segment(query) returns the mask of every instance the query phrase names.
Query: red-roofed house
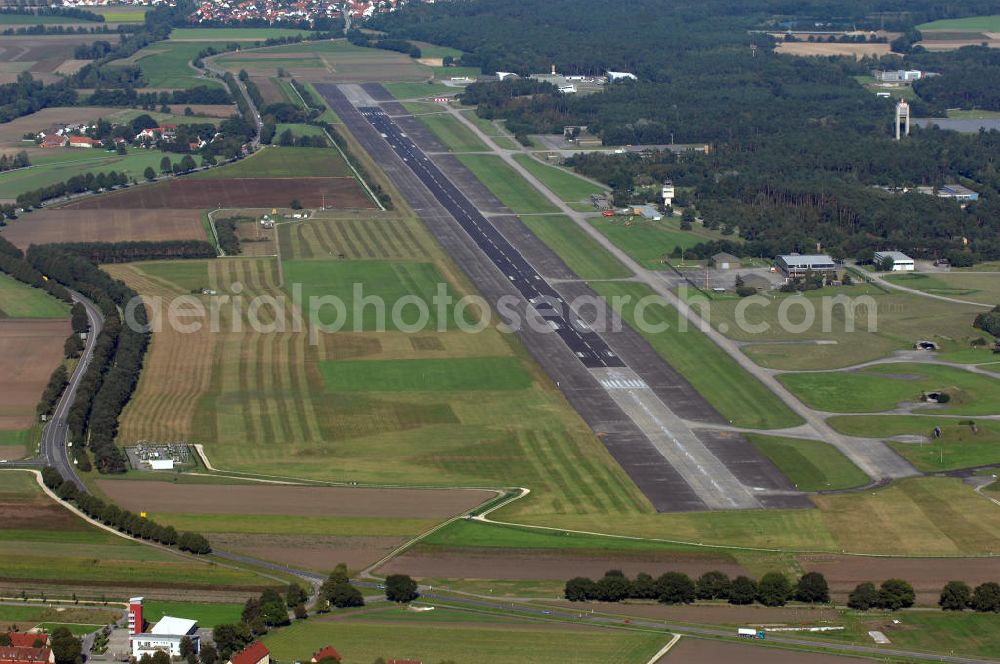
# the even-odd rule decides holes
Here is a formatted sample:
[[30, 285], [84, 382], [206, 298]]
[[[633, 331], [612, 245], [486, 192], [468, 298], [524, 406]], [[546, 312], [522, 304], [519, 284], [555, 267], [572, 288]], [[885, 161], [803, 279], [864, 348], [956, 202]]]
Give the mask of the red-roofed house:
[[327, 659], [332, 659], [338, 662], [340, 662], [342, 658], [338, 651], [329, 645], [324, 647], [313, 655], [312, 659], [310, 660], [312, 664], [316, 664], [321, 661]]
[[5, 664], [51, 664], [55, 661], [51, 650], [47, 647], [37, 648], [32, 647], [4, 646], [0, 646], [0, 663]]
[[11, 646], [29, 648], [35, 647], [36, 643], [40, 642], [43, 647], [48, 645], [48, 634], [41, 634], [18, 632], [9, 632], [7, 635], [11, 642]]
[[92, 148], [96, 146], [100, 146], [101, 142], [86, 136], [71, 136], [69, 139], [69, 146], [79, 148]]
[[270, 664], [270, 652], [266, 646], [259, 641], [256, 641], [240, 652], [233, 654], [227, 664]]
[[46, 136], [41, 142], [40, 146], [43, 148], [57, 148], [66, 146], [68, 141], [66, 137], [56, 134], [51, 134]]

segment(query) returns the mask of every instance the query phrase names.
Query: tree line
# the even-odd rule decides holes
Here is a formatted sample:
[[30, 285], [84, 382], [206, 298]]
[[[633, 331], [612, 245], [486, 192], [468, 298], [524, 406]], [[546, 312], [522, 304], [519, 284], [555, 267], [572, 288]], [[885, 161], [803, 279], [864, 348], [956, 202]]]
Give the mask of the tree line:
[[23, 252], [0, 234], [0, 270], [15, 279], [30, 286], [44, 290], [54, 297], [67, 303], [72, 303], [72, 298], [69, 292], [59, 283], [50, 279], [46, 279], [43, 274], [25, 260]]
[[0, 10], [0, 15], [8, 14], [13, 15], [44, 16], [63, 17], [99, 23], [104, 23], [106, 19], [103, 15], [84, 9], [76, 7], [61, 6], [14, 7], [8, 6]]
[[652, 599], [665, 604], [689, 604], [697, 600], [725, 600], [734, 605], [747, 605], [758, 602], [766, 606], [782, 606], [792, 599], [809, 603], [828, 603], [830, 598], [828, 585], [823, 575], [817, 572], [807, 572], [793, 584], [785, 575], [778, 572], [767, 573], [758, 581], [742, 574], [731, 580], [724, 572], [710, 570], [694, 581], [684, 572], [667, 572], [655, 578], [645, 573], [638, 573], [634, 580], [627, 578], [621, 570], [610, 570], [600, 579], [595, 581], [586, 577], [576, 577], [566, 582], [563, 594], [568, 601], [593, 601], [618, 602], [628, 599]]
[[24, 35], [61, 35], [84, 34], [113, 34], [117, 32], [106, 25], [96, 26], [84, 26], [44, 25], [41, 24], [32, 26], [10, 27], [4, 29], [0, 34], [5, 36]]
[[414, 59], [422, 57], [421, 49], [416, 45], [406, 40], [380, 37], [376, 37], [360, 30], [352, 28], [346, 35], [348, 42], [356, 46], [374, 48], [402, 53]]
[[25, 209], [38, 208], [46, 201], [88, 192], [95, 193], [105, 190], [128, 186], [134, 183], [125, 172], [112, 171], [95, 173], [90, 172], [73, 176], [65, 181], [56, 183], [18, 194], [16, 201], [17, 206]]
[[186, 531], [179, 534], [173, 526], [163, 526], [152, 520], [122, 509], [112, 503], [106, 503], [93, 495], [80, 491], [74, 483], [64, 479], [55, 467], [47, 466], [42, 469], [42, 481], [62, 500], [73, 503], [90, 517], [133, 537], [177, 548], [183, 551], [200, 555], [211, 553], [211, 547], [208, 541], [202, 534]]

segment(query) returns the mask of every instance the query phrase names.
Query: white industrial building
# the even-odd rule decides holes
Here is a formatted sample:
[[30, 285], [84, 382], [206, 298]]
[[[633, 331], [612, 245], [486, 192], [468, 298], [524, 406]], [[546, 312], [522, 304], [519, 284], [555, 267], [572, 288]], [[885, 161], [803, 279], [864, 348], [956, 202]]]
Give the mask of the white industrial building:
[[891, 260], [891, 271], [913, 271], [915, 268], [913, 259], [903, 253], [896, 251], [880, 251], [874, 253], [874, 261], [877, 266], [881, 267], [885, 264], [887, 260]]
[[181, 657], [180, 644], [186, 636], [191, 639], [196, 653], [200, 652], [200, 639], [197, 633], [197, 621], [167, 616], [162, 617], [147, 633], [144, 628], [145, 624], [143, 616], [143, 597], [134, 597], [129, 599], [128, 622], [132, 655], [137, 659], [147, 654], [151, 656], [157, 652], [166, 652], [172, 657]]
[[635, 74], [627, 72], [607, 71], [606, 75], [609, 82], [615, 82], [623, 80], [637, 80], [637, 76]]
[[809, 272], [817, 273], [832, 272], [836, 270], [836, 264], [830, 256], [821, 254], [808, 255], [794, 254], [780, 255], [775, 258], [775, 263], [788, 277], [797, 277], [802, 276]]

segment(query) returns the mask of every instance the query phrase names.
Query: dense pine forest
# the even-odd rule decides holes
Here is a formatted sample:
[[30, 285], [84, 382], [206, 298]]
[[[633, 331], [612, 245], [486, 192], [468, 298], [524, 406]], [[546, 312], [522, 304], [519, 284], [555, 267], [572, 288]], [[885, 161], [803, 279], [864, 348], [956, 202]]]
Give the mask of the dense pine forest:
[[[618, 199], [629, 198], [637, 185], [670, 178], [682, 189], [682, 198], [715, 224], [739, 229], [742, 253], [753, 254], [822, 248], [844, 257], [887, 245], [923, 256], [952, 255], [959, 261], [1000, 258], [1000, 180], [995, 167], [1000, 134], [962, 135], [947, 131], [914, 129], [909, 141], [892, 141], [893, 100], [878, 98], [855, 80], [876, 68], [918, 68], [942, 73], [915, 84], [914, 116], [939, 116], [952, 107], [1000, 110], [1000, 54], [979, 46], [946, 53], [928, 53], [912, 45], [921, 39], [914, 26], [935, 19], [1000, 13], [997, 0], [950, 3], [919, 1], [779, 2], [773, 0], [682, 2], [635, 0], [611, 7], [595, 0], [474, 0], [413, 6], [374, 20], [372, 26], [399, 38], [427, 41], [463, 49], [462, 64], [480, 65], [485, 72], [545, 73], [553, 64], [563, 74], [595, 74], [616, 69], [635, 73], [639, 80], [612, 84], [596, 95], [564, 95], [538, 84], [482, 83], [470, 86], [462, 98], [486, 118], [503, 118], [515, 134], [561, 133], [565, 125], [585, 125], [607, 144], [709, 143], [709, 155], [635, 157], [592, 155], [574, 158], [574, 168], [611, 184]], [[897, 52], [881, 59], [805, 58], [777, 54], [775, 39], [765, 34], [796, 22], [836, 29], [887, 30], [903, 35], [892, 43]], [[875, 186], [895, 188], [961, 182], [981, 191], [981, 200], [966, 207], [927, 195], [890, 193]]]

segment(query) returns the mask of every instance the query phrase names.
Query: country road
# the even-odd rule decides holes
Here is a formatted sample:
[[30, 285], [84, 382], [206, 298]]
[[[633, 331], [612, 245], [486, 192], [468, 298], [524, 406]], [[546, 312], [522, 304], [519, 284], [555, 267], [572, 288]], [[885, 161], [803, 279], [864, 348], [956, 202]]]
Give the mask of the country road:
[[77, 292], [70, 291], [74, 301], [82, 304], [86, 311], [90, 328], [84, 348], [76, 367], [53, 413], [52, 417], [43, 429], [41, 441], [41, 455], [49, 465], [55, 467], [66, 480], [71, 481], [82, 491], [87, 491], [79, 477], [70, 456], [67, 441], [68, 434], [67, 415], [74, 402], [79, 384], [91, 361], [98, 336], [103, 328], [103, 316], [92, 302]]

